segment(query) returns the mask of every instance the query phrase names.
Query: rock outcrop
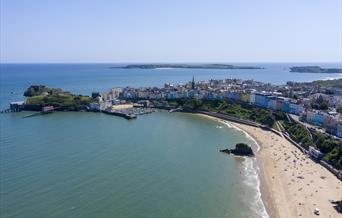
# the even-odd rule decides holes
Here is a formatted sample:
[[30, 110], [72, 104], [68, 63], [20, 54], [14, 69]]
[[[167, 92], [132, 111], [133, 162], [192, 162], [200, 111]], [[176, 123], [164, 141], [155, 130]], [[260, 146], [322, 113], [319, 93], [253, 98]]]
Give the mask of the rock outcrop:
[[235, 147], [235, 149], [224, 149], [220, 150], [220, 152], [242, 156], [254, 156], [254, 154], [252, 148], [248, 145], [244, 143], [237, 143]]

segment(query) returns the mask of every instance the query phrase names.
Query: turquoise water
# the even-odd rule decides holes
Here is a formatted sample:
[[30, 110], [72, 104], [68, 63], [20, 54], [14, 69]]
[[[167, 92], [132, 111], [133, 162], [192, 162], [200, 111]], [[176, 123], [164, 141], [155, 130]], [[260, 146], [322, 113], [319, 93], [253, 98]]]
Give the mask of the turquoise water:
[[97, 113], [82, 113], [62, 112], [29, 118], [22, 118], [26, 113], [1, 114], [1, 161], [0, 170], [1, 188], [0, 205], [1, 217], [197, 217], [260, 217], [263, 210], [258, 194], [257, 183], [253, 179], [252, 170], [243, 159], [225, 155], [217, 151], [224, 147], [232, 147], [238, 142], [253, 143], [241, 132], [229, 128], [213, 120], [189, 114], [160, 112], [142, 116], [135, 120], [128, 121], [118, 117]]

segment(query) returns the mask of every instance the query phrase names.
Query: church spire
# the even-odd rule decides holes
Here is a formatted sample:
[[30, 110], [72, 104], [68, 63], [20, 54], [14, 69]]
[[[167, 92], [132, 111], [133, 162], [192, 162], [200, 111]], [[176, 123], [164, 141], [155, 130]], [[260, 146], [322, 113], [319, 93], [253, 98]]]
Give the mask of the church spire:
[[193, 76], [191, 86], [192, 89], [195, 89], [195, 79], [193, 74]]

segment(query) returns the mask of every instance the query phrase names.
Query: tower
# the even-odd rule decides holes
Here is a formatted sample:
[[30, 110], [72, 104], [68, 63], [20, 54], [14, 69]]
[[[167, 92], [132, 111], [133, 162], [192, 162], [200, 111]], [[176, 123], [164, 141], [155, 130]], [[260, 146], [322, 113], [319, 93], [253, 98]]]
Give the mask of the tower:
[[191, 86], [192, 89], [195, 89], [195, 83], [194, 74], [193, 76]]

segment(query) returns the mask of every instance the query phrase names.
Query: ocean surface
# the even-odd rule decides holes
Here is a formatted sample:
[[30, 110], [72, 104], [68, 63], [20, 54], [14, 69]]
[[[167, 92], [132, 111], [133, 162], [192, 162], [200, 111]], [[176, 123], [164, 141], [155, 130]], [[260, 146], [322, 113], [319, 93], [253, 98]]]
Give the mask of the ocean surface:
[[285, 64], [249, 63], [237, 63], [238, 66], [257, 66], [266, 68], [264, 69], [239, 69], [233, 70], [225, 69], [221, 70], [207, 69], [110, 69], [111, 66], [118, 66], [118, 64], [0, 64], [0, 108], [7, 107], [9, 102], [23, 99], [22, 95], [25, 89], [31, 85], [45, 85], [51, 87], [58, 87], [79, 94], [89, 95], [93, 92], [98, 91], [106, 91], [113, 87], [124, 87], [128, 86], [137, 87], [155, 86], [159, 87], [163, 86], [165, 82], [176, 83], [185, 83], [191, 81], [194, 75], [196, 81], [200, 81], [212, 79], [238, 78], [243, 79], [253, 79], [258, 81], [276, 84], [284, 84], [288, 81], [297, 81], [297, 82], [318, 80], [323, 79], [342, 78], [342, 74], [327, 74], [295, 73], [289, 72], [289, 67], [295, 66], [318, 65], [322, 67], [329, 67], [342, 68], [342, 63], [329, 64], [323, 63], [289, 63]]
[[126, 120], [122, 118], [99, 113], [75, 112], [62, 112], [28, 118], [23, 118], [28, 112], [1, 115], [1, 169], [1, 201], [0, 205], [1, 217], [171, 217], [213, 217], [259, 217], [265, 213], [259, 196], [257, 175], [251, 166], [252, 162], [243, 159], [222, 154], [217, 150], [227, 147], [231, 148], [241, 141], [253, 144], [243, 133], [212, 120], [195, 115], [178, 113], [158, 112], [140, 117], [136, 120]]
[[[257, 147], [254, 141], [236, 129], [210, 119], [190, 114], [159, 112], [141, 116], [137, 119], [128, 121], [122, 118], [99, 113], [78, 112], [61, 112], [28, 118], [23, 118], [28, 112], [0, 114], [0, 217], [159, 217], [252, 217], [267, 217], [259, 192], [259, 181], [254, 160], [228, 156], [218, 152], [220, 148], [233, 147], [239, 142], [244, 142]], [[262, 70], [206, 70], [174, 69], [141, 70], [109, 69], [114, 64], [22, 64], [0, 65], [1, 108], [7, 108], [10, 101], [23, 100], [22, 93], [31, 84], [42, 84], [52, 87], [59, 87], [75, 93], [90, 95], [92, 91], [104, 91], [117, 86], [124, 87], [161, 86], [166, 82], [176, 83], [190, 81], [193, 74], [196, 80], [231, 78], [254, 79], [260, 81], [282, 84], [288, 81], [308, 81], [341, 77], [336, 74], [306, 74], [290, 73], [287, 68], [295, 64], [254, 64], [245, 65], [260, 66], [267, 68]], [[339, 67], [337, 63], [319, 66]]]

